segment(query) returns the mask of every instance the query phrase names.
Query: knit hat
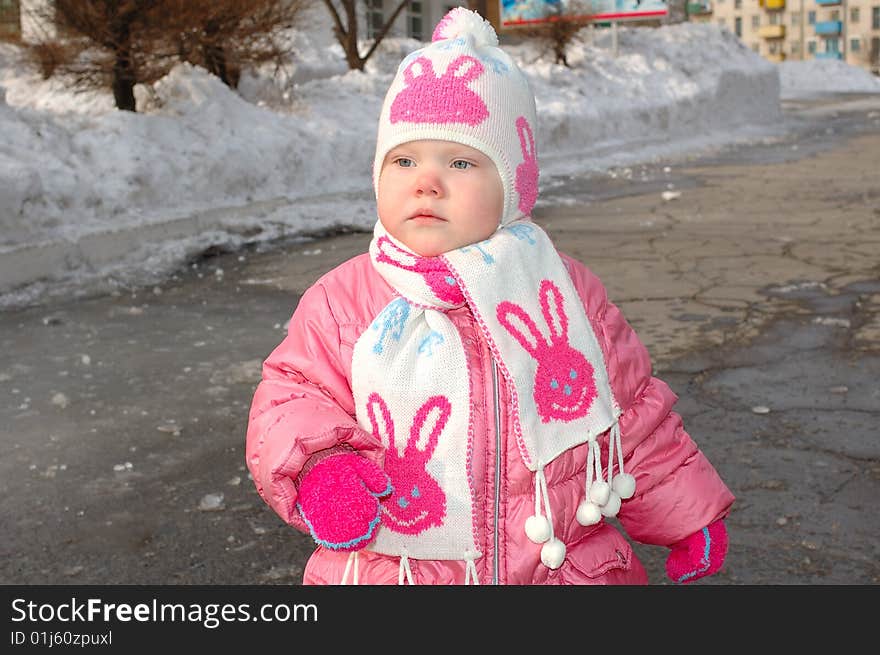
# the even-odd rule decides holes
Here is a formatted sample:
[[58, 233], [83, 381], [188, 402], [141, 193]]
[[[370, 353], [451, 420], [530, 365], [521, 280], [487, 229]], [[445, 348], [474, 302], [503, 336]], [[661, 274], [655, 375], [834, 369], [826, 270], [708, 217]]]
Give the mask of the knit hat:
[[492, 26], [477, 13], [460, 6], [449, 11], [436, 27], [430, 44], [408, 55], [402, 62], [386, 95], [380, 116], [373, 170], [374, 189], [378, 197], [378, 183], [384, 158], [391, 149], [409, 141], [427, 139], [452, 141], [477, 149], [493, 161], [501, 178], [504, 194], [503, 226], [532, 211], [538, 193], [538, 167], [534, 136], [536, 121], [535, 99], [525, 76], [508, 54], [498, 47], [498, 38]]

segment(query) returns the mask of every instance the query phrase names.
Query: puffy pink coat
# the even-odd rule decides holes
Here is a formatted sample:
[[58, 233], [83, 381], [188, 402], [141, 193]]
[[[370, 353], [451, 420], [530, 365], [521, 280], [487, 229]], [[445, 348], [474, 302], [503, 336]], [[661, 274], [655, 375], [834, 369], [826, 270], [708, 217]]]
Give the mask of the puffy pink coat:
[[[306, 462], [343, 443], [382, 466], [384, 455], [380, 441], [357, 425], [351, 387], [352, 352], [356, 340], [394, 296], [392, 288], [375, 271], [366, 253], [349, 260], [321, 277], [302, 297], [289, 325], [288, 335], [264, 362], [262, 380], [255, 391], [248, 425], [246, 459], [259, 494], [287, 523], [307, 533], [307, 527], [296, 509], [296, 479]], [[475, 512], [482, 557], [475, 562], [480, 584], [646, 584], [646, 572], [620, 531], [604, 521], [589, 527], [580, 526], [574, 515], [584, 492], [586, 448], [585, 444], [562, 454], [545, 469], [556, 534], [567, 546], [566, 560], [558, 570], [550, 570], [540, 562], [540, 546], [530, 542], [524, 532], [525, 519], [534, 513], [534, 475], [524, 466], [510, 427], [512, 416], [504, 385], [494, 383], [491, 354], [470, 311], [465, 307], [448, 312], [460, 333], [474, 378], [474, 451], [472, 461]], [[679, 415], [671, 410], [677, 398], [665, 383], [653, 376], [648, 353], [617, 307], [608, 301], [603, 284], [585, 266], [562, 255], [604, 353], [613, 392], [623, 412], [620, 423], [626, 471], [636, 476], [636, 496], [624, 501], [617, 517], [632, 540], [667, 547], [727, 514], [734, 497], [684, 429]], [[348, 555], [317, 547], [305, 569], [304, 584], [338, 584], [342, 579]], [[463, 584], [465, 577], [464, 562], [409, 560], [415, 584]], [[358, 566], [360, 584], [397, 584], [399, 559], [360, 550]], [[607, 461], [607, 432], [600, 443]]]

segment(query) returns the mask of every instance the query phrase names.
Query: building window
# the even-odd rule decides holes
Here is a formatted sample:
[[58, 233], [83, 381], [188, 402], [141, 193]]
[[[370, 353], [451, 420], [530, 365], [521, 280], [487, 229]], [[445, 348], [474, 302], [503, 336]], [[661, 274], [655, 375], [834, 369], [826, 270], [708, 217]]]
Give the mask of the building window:
[[860, 53], [860, 45], [861, 43], [860, 39], [855, 38], [850, 40], [850, 52], [855, 53]]
[[872, 37], [871, 42], [871, 46], [870, 59], [872, 63], [880, 63], [880, 37]]
[[753, 15], [752, 18], [751, 23], [753, 28], [758, 28], [760, 25], [760, 15]]
[[792, 41], [790, 47], [790, 51], [792, 55], [796, 55], [799, 54], [800, 50], [800, 42], [798, 41]]
[[860, 11], [858, 7], [850, 8], [850, 23], [858, 23], [860, 18]]
[[875, 6], [877, 7], [872, 7], [872, 29], [880, 29], [880, 6]]
[[781, 16], [777, 13], [772, 13], [770, 14], [769, 15], [769, 24], [772, 25], [777, 25], [779, 21], [779, 16]]
[[735, 32], [736, 36], [741, 37], [742, 37], [742, 18], [740, 17], [735, 17]]
[[833, 21], [839, 21], [840, 19], [840, 14], [839, 10], [832, 10], [830, 14], [830, 19]]
[[808, 24], [811, 25], [815, 25], [816, 21], [816, 12], [814, 11], [809, 11], [808, 14]]
[[384, 13], [383, 0], [366, 0], [366, 16], [367, 38], [373, 38], [381, 32], [385, 22]]
[[793, 26], [797, 26], [799, 25], [801, 21], [801, 17], [799, 12], [793, 12], [791, 15], [791, 25]]
[[825, 40], [825, 53], [839, 53], [839, 39], [835, 38], [830, 38]]
[[734, 8], [737, 9], [741, 9], [742, 4], [742, 0], [734, 0]]
[[814, 41], [809, 41], [808, 44], [808, 50], [809, 54], [813, 55], [816, 54], [817, 50], [817, 43]]
[[724, 27], [726, 26], [726, 22], [724, 18], [720, 18], [717, 20], [717, 24], [722, 27]]
[[768, 49], [769, 53], [774, 55], [778, 53], [778, 43], [776, 42], [770, 42], [768, 45]]
[[423, 3], [414, 1], [409, 4], [407, 23], [407, 35], [412, 38], [420, 41], [423, 40]]

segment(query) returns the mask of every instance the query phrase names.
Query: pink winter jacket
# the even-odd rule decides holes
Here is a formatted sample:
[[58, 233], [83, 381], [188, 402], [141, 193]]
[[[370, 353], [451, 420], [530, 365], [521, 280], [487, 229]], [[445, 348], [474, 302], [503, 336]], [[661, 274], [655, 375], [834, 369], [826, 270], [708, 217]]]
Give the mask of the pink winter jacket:
[[[357, 425], [351, 387], [353, 345], [379, 312], [396, 296], [392, 289], [374, 269], [367, 253], [349, 260], [321, 277], [302, 297], [289, 325], [287, 336], [264, 362], [262, 378], [253, 398], [247, 433], [246, 459], [259, 494], [289, 525], [309, 533], [296, 507], [296, 479], [304, 466], [327, 450], [344, 444], [382, 466], [384, 457], [382, 442]], [[585, 488], [586, 444], [560, 455], [545, 468], [556, 536], [567, 544], [567, 557], [560, 568], [552, 571], [540, 562], [540, 547], [525, 536], [524, 523], [534, 512], [534, 474], [525, 467], [511, 430], [512, 413], [504, 386], [494, 377], [491, 353], [468, 307], [451, 310], [448, 315], [460, 332], [472, 375], [474, 438], [471, 476], [481, 558], [475, 562], [479, 584], [646, 584], [646, 572], [623, 535], [606, 521], [584, 528], [574, 517]], [[603, 352], [614, 395], [623, 411], [620, 421], [625, 470], [636, 477], [636, 495], [623, 502], [617, 517], [629, 536], [638, 542], [669, 546], [728, 514], [734, 497], [683, 427], [680, 416], [671, 410], [677, 398], [666, 384], [653, 376], [648, 353], [617, 307], [608, 301], [602, 282], [583, 265], [562, 254]], [[317, 547], [305, 568], [304, 584], [340, 584], [349, 554]], [[462, 584], [465, 579], [465, 562], [409, 560], [415, 584]], [[360, 584], [397, 584], [399, 559], [361, 550], [358, 563]], [[599, 441], [607, 461], [607, 432]]]

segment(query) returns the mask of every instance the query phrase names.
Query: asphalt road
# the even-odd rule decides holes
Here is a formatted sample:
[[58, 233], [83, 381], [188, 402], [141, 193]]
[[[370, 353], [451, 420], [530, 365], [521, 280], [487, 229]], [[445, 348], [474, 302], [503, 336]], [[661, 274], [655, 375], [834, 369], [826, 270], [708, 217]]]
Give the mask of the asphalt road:
[[[701, 158], [660, 161], [599, 176], [559, 180], [546, 192], [536, 217], [562, 249], [582, 259], [598, 273], [651, 352], [658, 373], [682, 397], [677, 407], [687, 427], [738, 497], [730, 519], [731, 549], [725, 570], [700, 584], [876, 584], [880, 575], [880, 351], [880, 99], [836, 98], [786, 108], [795, 127], [790, 136]], [[244, 439], [248, 408], [262, 360], [277, 343], [303, 289], [333, 265], [365, 249], [369, 234], [343, 234], [310, 242], [228, 253], [209, 253], [154, 287], [1, 312], [0, 328], [0, 584], [298, 584], [312, 544], [309, 538], [288, 528], [259, 500], [244, 464]], [[662, 584], [665, 549], [635, 544], [654, 583]]]

